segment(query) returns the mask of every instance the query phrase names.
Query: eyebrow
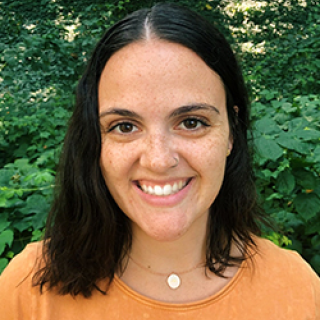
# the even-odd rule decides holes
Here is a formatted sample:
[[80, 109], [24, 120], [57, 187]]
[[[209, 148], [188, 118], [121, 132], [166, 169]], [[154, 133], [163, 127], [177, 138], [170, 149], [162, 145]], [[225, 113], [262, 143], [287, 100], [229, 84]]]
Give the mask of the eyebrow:
[[[186, 106], [182, 106], [173, 111], [169, 116], [169, 118], [175, 117], [180, 115], [183, 114], [201, 110], [206, 110], [213, 111], [218, 114], [220, 114], [220, 111], [215, 107], [209, 104], [205, 103], [194, 103]], [[133, 111], [127, 109], [121, 108], [112, 108], [112, 109], [101, 112], [102, 113], [98, 116], [101, 118], [108, 115], [117, 115], [134, 118], [142, 120], [143, 118], [142, 116]]]
[[194, 111], [205, 110], [213, 111], [217, 113], [218, 114], [220, 114], [220, 111], [215, 107], [209, 104], [205, 103], [192, 103], [192, 104], [185, 106], [180, 107], [175, 110], [171, 113], [169, 117], [174, 117], [182, 114], [189, 113]]
[[102, 113], [98, 116], [101, 118], [107, 115], [119, 115], [127, 117], [136, 118], [141, 120], [142, 118], [140, 115], [135, 112], [131, 111], [127, 109], [119, 108], [113, 108], [111, 109], [106, 111], [100, 112]]

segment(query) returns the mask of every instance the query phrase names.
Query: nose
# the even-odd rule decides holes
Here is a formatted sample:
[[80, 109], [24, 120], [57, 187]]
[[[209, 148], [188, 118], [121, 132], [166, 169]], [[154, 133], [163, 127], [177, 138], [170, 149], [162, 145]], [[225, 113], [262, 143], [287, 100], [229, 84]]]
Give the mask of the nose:
[[140, 161], [140, 165], [154, 172], [160, 173], [165, 172], [169, 169], [177, 166], [178, 162], [178, 156], [174, 149], [172, 139], [169, 135], [158, 133], [149, 136], [146, 140], [143, 153], [141, 154]]

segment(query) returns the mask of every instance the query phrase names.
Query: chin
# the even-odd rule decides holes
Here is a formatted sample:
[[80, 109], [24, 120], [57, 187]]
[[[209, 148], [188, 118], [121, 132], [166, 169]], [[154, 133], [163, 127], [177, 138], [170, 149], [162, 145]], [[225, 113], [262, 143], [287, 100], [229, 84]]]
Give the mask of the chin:
[[186, 233], [187, 229], [184, 225], [184, 227], [169, 227], [166, 225], [162, 228], [155, 228], [150, 230], [150, 229], [146, 232], [149, 237], [157, 241], [164, 242], [169, 242], [178, 240], [180, 238]]

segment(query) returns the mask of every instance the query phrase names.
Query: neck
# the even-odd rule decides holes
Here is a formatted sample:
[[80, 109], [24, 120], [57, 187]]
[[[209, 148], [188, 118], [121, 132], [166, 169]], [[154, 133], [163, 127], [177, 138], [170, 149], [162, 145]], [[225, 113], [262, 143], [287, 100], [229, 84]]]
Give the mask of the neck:
[[172, 272], [174, 269], [176, 272], [183, 271], [199, 264], [205, 262], [206, 250], [206, 225], [200, 230], [191, 230], [174, 241], [160, 241], [150, 237], [136, 226], [133, 224], [133, 232], [132, 247], [130, 256], [144, 266], [157, 272]]
[[[131, 260], [128, 256], [128, 265], [121, 277], [122, 281], [135, 291], [150, 298], [165, 302], [178, 303], [184, 303], [206, 298], [222, 289], [230, 280], [234, 275], [238, 268], [228, 268], [225, 274], [226, 278], [218, 277], [211, 273], [203, 267], [198, 267], [199, 263], [204, 263], [206, 255], [206, 224], [202, 221], [199, 228], [192, 228], [186, 233], [173, 241], [161, 241], [157, 240], [145, 233], [135, 225], [132, 226], [133, 235], [132, 244], [132, 248], [130, 254]], [[173, 272], [180, 279], [169, 279]], [[181, 284], [175, 288], [177, 281]], [[139, 263], [134, 263], [133, 260]]]

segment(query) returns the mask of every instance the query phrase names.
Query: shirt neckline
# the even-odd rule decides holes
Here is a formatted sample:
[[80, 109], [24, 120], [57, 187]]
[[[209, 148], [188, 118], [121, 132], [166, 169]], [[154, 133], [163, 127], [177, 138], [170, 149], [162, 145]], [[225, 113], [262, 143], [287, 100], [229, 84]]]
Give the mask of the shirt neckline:
[[133, 299], [139, 303], [150, 306], [154, 308], [162, 309], [177, 310], [181, 311], [184, 310], [198, 309], [207, 305], [215, 303], [227, 296], [238, 283], [242, 278], [245, 271], [248, 267], [246, 260], [244, 260], [239, 267], [236, 273], [230, 281], [221, 290], [214, 294], [206, 298], [186, 303], [171, 303], [159, 301], [145, 296], [137, 292], [131, 288], [126, 284], [115, 274], [114, 280], [114, 284], [127, 296]]

